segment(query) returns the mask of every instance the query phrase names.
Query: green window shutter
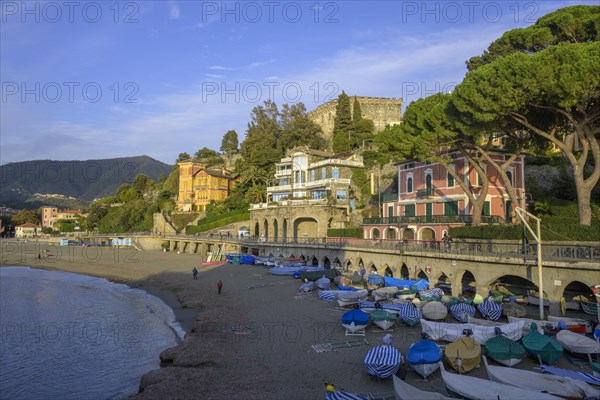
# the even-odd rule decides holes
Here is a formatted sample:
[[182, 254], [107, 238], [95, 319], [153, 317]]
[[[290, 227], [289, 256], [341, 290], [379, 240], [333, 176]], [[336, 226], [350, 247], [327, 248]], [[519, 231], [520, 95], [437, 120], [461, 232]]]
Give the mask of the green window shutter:
[[490, 216], [490, 203], [489, 201], [485, 201], [484, 203], [482, 215], [485, 216]]
[[447, 187], [455, 187], [454, 178], [448, 171], [447, 176]]
[[454, 216], [458, 215], [458, 202], [454, 201], [456, 202], [445, 202], [444, 205], [444, 215], [447, 216]]

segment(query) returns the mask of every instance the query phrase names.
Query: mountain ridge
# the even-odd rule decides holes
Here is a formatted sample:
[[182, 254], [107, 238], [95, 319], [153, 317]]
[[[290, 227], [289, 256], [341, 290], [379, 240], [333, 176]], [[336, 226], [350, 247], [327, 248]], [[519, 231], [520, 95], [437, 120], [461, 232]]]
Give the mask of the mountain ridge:
[[[52, 205], [52, 199], [41, 201], [33, 198], [35, 194], [50, 195], [60, 195], [77, 198], [78, 204], [88, 204], [95, 199], [113, 195], [119, 186], [126, 183], [131, 183], [138, 174], [144, 174], [157, 181], [161, 174], [169, 175], [173, 166], [154, 159], [146, 155], [139, 156], [84, 160], [34, 160], [8, 163], [0, 166], [0, 203], [6, 206], [16, 208], [36, 208], [42, 205]], [[64, 207], [64, 201], [59, 206]]]

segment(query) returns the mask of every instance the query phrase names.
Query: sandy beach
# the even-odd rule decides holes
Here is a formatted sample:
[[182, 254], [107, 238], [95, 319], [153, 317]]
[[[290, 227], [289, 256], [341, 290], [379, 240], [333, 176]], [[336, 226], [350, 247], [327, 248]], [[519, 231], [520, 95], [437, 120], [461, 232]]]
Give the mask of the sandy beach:
[[[338, 388], [357, 393], [370, 393], [381, 396], [393, 396], [392, 381], [380, 381], [366, 374], [363, 360], [367, 350], [380, 343], [386, 332], [370, 325], [365, 337], [367, 345], [318, 354], [311, 345], [364, 339], [360, 337], [347, 337], [339, 321], [343, 312], [336, 303], [319, 300], [316, 293], [298, 294], [300, 282], [289, 277], [272, 276], [266, 267], [241, 265], [200, 266], [201, 259], [196, 255], [156, 252], [141, 252], [125, 249], [71, 247], [59, 249], [55, 247], [49, 252], [53, 257], [38, 259], [33, 243], [18, 245], [2, 243], [1, 265], [27, 265], [34, 268], [53, 269], [101, 277], [142, 289], [162, 299], [174, 309], [177, 320], [187, 332], [185, 339], [179, 346], [163, 351], [160, 355], [162, 367], [147, 374], [141, 379], [140, 392], [130, 399], [323, 399], [325, 394], [323, 382], [331, 382]], [[410, 345], [420, 339], [420, 326], [409, 328], [397, 323], [390, 333], [394, 336], [394, 343], [404, 354]], [[406, 381], [424, 390], [435, 390], [446, 393], [438, 371], [425, 381], [414, 372], [409, 372]], [[525, 360], [517, 367], [531, 370], [536, 365], [530, 360]], [[559, 366], [572, 369], [579, 369], [563, 357]], [[478, 368], [469, 375], [485, 377], [484, 368]], [[223, 293], [218, 295], [216, 286], [218, 280], [223, 280]], [[191, 271], [194, 266], [199, 270], [198, 280], [193, 280]]]

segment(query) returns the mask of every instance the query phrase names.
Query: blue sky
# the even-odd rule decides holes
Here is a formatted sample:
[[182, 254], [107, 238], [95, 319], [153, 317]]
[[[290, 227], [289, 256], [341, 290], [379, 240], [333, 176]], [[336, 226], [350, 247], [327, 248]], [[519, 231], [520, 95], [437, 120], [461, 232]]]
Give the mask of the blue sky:
[[598, 2], [534, 1], [441, 1], [267, 1], [263, 2], [175, 1], [40, 2], [2, 1], [0, 12], [0, 76], [3, 88], [0, 109], [0, 162], [46, 159], [63, 160], [110, 158], [145, 154], [172, 165], [179, 152], [193, 153], [204, 146], [218, 150], [224, 133], [234, 128], [243, 141], [252, 108], [272, 98], [278, 105], [302, 101], [310, 110], [345, 91], [350, 95], [402, 97], [406, 103], [439, 91], [447, 91], [462, 80], [466, 71], [464, 61], [479, 54], [504, 31], [533, 24], [541, 15], [569, 5], [594, 4]]

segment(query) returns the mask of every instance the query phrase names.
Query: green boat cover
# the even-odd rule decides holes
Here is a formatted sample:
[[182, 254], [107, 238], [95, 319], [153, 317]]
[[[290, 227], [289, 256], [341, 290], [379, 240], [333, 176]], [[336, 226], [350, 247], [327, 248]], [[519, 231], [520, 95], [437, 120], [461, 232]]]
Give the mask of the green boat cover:
[[532, 356], [537, 359], [538, 355], [544, 362], [550, 364], [556, 363], [562, 357], [563, 347], [555, 340], [538, 332], [536, 323], [531, 323], [530, 332], [522, 338], [522, 343], [528, 353]]
[[519, 343], [504, 336], [499, 335], [488, 340], [485, 344], [485, 354], [496, 360], [522, 359], [526, 356], [525, 349]]
[[332, 279], [337, 276], [341, 275], [341, 273], [336, 269], [327, 269], [329, 270], [314, 271], [306, 272], [302, 272], [300, 273], [300, 277], [302, 280], [307, 279], [310, 281], [315, 281], [319, 279], [323, 276], [325, 276], [330, 279]]

